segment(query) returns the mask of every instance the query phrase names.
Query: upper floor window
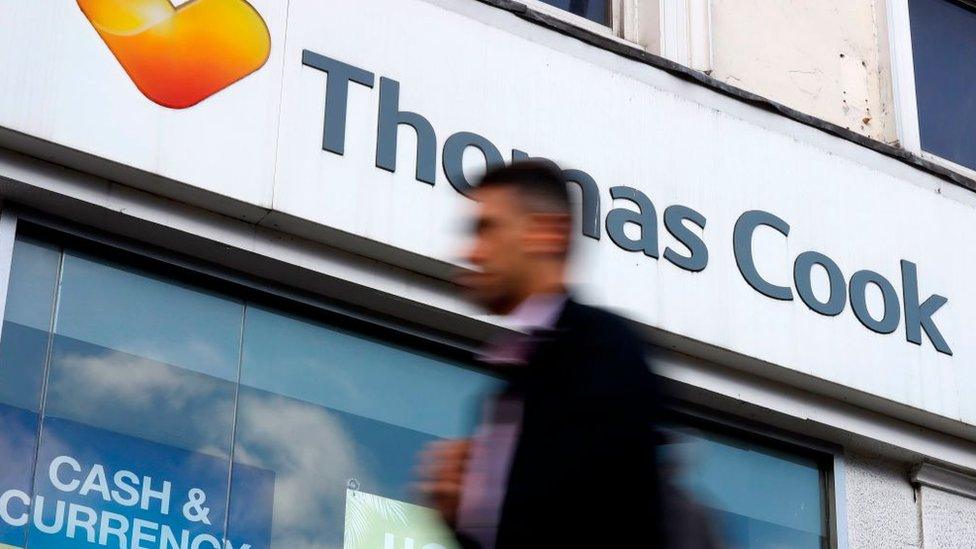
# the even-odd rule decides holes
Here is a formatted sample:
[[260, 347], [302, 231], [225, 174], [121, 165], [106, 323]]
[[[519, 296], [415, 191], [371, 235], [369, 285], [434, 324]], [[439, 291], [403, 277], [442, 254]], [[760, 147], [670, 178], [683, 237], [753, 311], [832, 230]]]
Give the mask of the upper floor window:
[[972, 139], [972, 128], [976, 120], [976, 97], [973, 93], [976, 79], [976, 8], [952, 0], [910, 0], [909, 4], [920, 137], [923, 150], [971, 169], [976, 169], [976, 139]]
[[976, 119], [976, 103], [972, 91], [976, 84], [976, 3], [968, 0], [896, 0], [890, 13], [892, 36], [893, 75], [898, 106], [899, 138], [904, 148], [971, 176], [976, 168], [976, 140], [971, 138], [971, 129]]
[[541, 1], [603, 25], [612, 26], [611, 9], [611, 0], [541, 0]]
[[698, 71], [708, 72], [712, 69], [711, 38], [712, 0], [524, 0], [527, 6], [567, 21], [583, 29], [619, 40]]

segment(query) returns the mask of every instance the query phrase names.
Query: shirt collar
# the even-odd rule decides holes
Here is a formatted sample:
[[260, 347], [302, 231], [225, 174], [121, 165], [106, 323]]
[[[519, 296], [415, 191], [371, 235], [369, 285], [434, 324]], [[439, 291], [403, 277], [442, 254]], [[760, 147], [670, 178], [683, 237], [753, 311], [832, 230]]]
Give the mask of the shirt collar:
[[526, 299], [507, 316], [507, 322], [512, 328], [526, 333], [542, 329], [550, 329], [554, 328], [559, 316], [563, 309], [567, 300], [567, 295], [563, 293], [534, 294]]

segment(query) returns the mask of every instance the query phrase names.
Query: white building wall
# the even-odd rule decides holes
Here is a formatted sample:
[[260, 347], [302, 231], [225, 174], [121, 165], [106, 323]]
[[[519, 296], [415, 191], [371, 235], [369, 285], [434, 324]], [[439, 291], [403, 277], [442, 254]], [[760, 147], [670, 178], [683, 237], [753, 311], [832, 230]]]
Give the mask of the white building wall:
[[847, 519], [850, 549], [869, 549], [890, 548], [905, 549], [922, 547], [915, 491], [909, 481], [909, 472], [912, 465], [874, 455], [848, 452], [846, 458]]
[[971, 490], [976, 484], [974, 477], [935, 467], [935, 475], [912, 473], [918, 467], [907, 461], [865, 452], [846, 452], [845, 458], [848, 540], [850, 549], [906, 549], [913, 548], [936, 549], [969, 549], [976, 546], [976, 494]]
[[711, 0], [713, 77], [813, 116], [823, 119], [880, 141], [890, 143], [897, 139], [891, 99], [891, 77], [886, 35], [885, 0]]
[[922, 547], [942, 549], [969, 549], [976, 546], [976, 500], [966, 496], [951, 493], [935, 488], [923, 486], [918, 489], [922, 532]]

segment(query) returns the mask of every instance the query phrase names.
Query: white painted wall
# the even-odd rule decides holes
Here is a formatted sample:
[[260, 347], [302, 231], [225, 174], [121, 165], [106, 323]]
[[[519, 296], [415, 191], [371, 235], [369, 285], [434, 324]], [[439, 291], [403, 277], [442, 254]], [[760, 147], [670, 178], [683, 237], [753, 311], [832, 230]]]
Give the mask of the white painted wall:
[[784, 104], [799, 111], [834, 123], [883, 142], [893, 142], [897, 139], [891, 95], [891, 76], [884, 0], [712, 0], [712, 27], [713, 77]]
[[806, 114], [823, 119], [885, 143], [899, 143], [892, 76], [888, 0], [622, 0], [621, 10], [625, 23], [622, 36], [646, 50], [708, 74], [726, 83], [762, 96]]
[[847, 507], [847, 519], [849, 534], [848, 547], [852, 549], [898, 548], [903, 549], [922, 547], [918, 505], [913, 487], [909, 482], [910, 465], [868, 454], [847, 453], [845, 463]]
[[947, 492], [922, 485], [919, 489], [919, 502], [922, 527], [922, 547], [929, 549], [963, 549], [971, 547], [976, 537], [976, 499]]
[[[291, 0], [286, 15], [282, 2], [255, 2], [272, 29], [273, 57], [261, 71], [191, 109], [170, 112], [149, 102], [130, 83], [80, 12], [37, 2], [0, 6], [0, 63], [11, 68], [0, 92], [0, 125], [271, 211], [268, 220], [291, 218], [287, 230], [313, 237], [325, 227], [444, 262], [453, 261], [461, 243], [457, 237], [469, 205], [440, 174], [434, 187], [414, 180], [412, 131], [402, 128], [397, 173], [374, 168], [378, 90], [352, 85], [344, 157], [320, 150], [326, 76], [301, 64], [302, 49], [312, 50], [401, 81], [400, 107], [424, 114], [436, 128], [440, 145], [453, 131], [474, 131], [491, 139], [504, 152], [514, 147], [586, 170], [602, 185], [604, 215], [613, 206], [606, 190], [615, 185], [631, 185], [651, 196], [660, 213], [672, 203], [693, 207], [709, 219], [703, 235], [712, 257], [706, 271], [696, 274], [618, 248], [607, 238], [581, 241], [576, 272], [586, 299], [621, 310], [644, 325], [770, 364], [769, 376], [790, 373], [963, 424], [976, 425], [976, 405], [965, 389], [975, 384], [976, 343], [966, 332], [976, 321], [976, 292], [967, 281], [976, 267], [976, 251], [958, 246], [960, 236], [976, 232], [973, 196], [896, 161], [531, 24], [489, 6], [465, 0], [376, 0], [364, 3], [312, 0]], [[786, 219], [794, 229], [788, 239], [763, 231], [755, 244], [760, 269], [772, 282], [789, 283], [791, 261], [800, 252], [817, 249], [835, 260], [848, 277], [857, 269], [878, 270], [900, 289], [899, 259], [918, 263], [922, 298], [937, 291], [951, 300], [935, 318], [956, 353], [951, 357], [905, 341], [904, 324], [885, 337], [866, 330], [848, 309], [838, 317], [819, 317], [799, 301], [779, 302], [760, 295], [743, 281], [732, 256], [731, 229], [742, 211], [764, 209]], [[50, 21], [41, 37], [26, 21]], [[660, 250], [676, 242], [661, 228]]]

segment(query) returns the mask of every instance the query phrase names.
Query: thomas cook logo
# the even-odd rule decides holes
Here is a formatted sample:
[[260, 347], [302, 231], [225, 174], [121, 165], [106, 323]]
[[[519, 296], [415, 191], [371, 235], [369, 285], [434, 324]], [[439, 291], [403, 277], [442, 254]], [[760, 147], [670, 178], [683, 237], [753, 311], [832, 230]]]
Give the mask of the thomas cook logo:
[[192, 0], [176, 8], [170, 0], [77, 0], [80, 8], [137, 87], [147, 98], [165, 107], [180, 109], [193, 106], [261, 68], [269, 58], [271, 43], [269, 30], [259, 13], [244, 0]]

